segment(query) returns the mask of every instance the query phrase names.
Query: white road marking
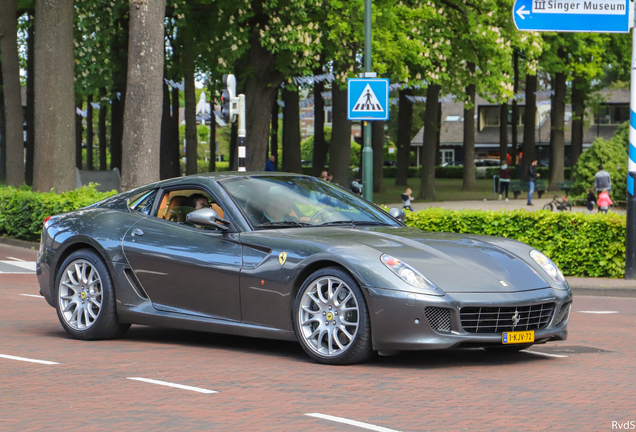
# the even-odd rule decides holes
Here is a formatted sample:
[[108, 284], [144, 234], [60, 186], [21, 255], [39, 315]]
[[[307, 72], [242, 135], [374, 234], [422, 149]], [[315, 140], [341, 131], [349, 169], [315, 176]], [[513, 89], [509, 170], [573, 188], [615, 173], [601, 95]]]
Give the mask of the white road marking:
[[379, 432], [400, 432], [393, 429], [391, 429], [366, 423], [339, 417], [332, 416], [318, 413], [310, 413], [304, 415], [308, 416], [336, 422], [350, 425], [362, 428]]
[[144, 382], [171, 387], [187, 390], [193, 391], [206, 394], [210, 394], [219, 393], [216, 391], [201, 388], [184, 385], [162, 381], [149, 379], [145, 378], [135, 377], [127, 377], [126, 379], [139, 381]]
[[44, 297], [39, 295], [25, 294], [19, 294], [20, 296], [24, 296], [38, 298], [44, 299]]
[[53, 365], [60, 364], [60, 363], [42, 360], [31, 359], [27, 358], [13, 356], [0, 354], [0, 358], [3, 358], [13, 360], [43, 364], [48, 365]]
[[595, 314], [617, 314], [620, 312], [618, 311], [576, 311], [580, 313]]
[[524, 350], [520, 352], [535, 354], [536, 355], [549, 357], [562, 358], [566, 358], [570, 356], [564, 355], [552, 354], [534, 351], [533, 351]]
[[25, 274], [32, 275], [35, 273], [31, 272], [4, 272], [0, 271], [0, 274]]
[[10, 257], [6, 257], [6, 258], [17, 261], [24, 262], [27, 260], [18, 259], [20, 258]]
[[36, 262], [34, 261], [12, 261], [0, 260], [0, 263], [7, 264], [16, 267], [18, 267], [34, 272], [36, 271]]

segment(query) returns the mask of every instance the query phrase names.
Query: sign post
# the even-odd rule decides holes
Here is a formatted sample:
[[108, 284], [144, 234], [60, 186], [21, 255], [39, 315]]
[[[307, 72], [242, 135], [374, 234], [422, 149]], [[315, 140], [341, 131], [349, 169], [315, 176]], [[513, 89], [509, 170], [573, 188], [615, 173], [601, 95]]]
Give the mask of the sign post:
[[246, 135], [246, 112], [245, 95], [241, 94], [236, 96], [236, 80], [234, 74], [227, 74], [223, 76], [223, 83], [226, 88], [223, 90], [221, 99], [222, 103], [221, 111], [223, 120], [227, 123], [234, 123], [238, 119], [238, 172], [246, 172], [246, 147], [245, 143]]
[[[371, 124], [367, 121], [363, 121], [364, 133], [364, 145], [362, 153], [363, 179], [363, 197], [372, 203], [373, 197], [373, 160], [372, 137], [372, 129]], [[372, 0], [365, 0], [365, 36], [364, 63], [365, 73], [372, 73]]]

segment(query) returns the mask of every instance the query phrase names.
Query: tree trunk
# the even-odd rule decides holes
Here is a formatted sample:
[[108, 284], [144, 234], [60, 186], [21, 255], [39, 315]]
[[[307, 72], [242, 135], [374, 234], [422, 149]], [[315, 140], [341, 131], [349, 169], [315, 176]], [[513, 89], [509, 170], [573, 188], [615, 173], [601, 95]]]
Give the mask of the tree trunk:
[[212, 87], [210, 87], [210, 98], [211, 116], [209, 130], [209, 152], [210, 156], [209, 163], [209, 172], [216, 172], [216, 128], [217, 124], [216, 121], [216, 117], [214, 107], [214, 93]]
[[127, 90], [126, 87], [128, 63], [129, 23], [129, 19], [126, 14], [117, 20], [117, 30], [114, 36], [115, 38], [113, 51], [116, 56], [116, 60], [113, 73], [113, 98], [111, 106], [111, 144], [110, 148], [111, 152], [111, 161], [110, 170], [117, 168], [121, 173], [122, 167], [122, 146], [124, 123], [124, 114], [126, 94]]
[[93, 145], [94, 134], [93, 127], [93, 96], [91, 93], [87, 98], [87, 117], [86, 140], [86, 150], [87, 170], [94, 170], [93, 161], [93, 154], [94, 156]]
[[519, 90], [519, 79], [518, 56], [518, 52], [516, 49], [513, 53], [513, 69], [514, 73], [513, 82], [513, 89], [515, 97], [512, 102], [512, 122], [511, 127], [512, 137], [510, 154], [511, 158], [511, 165], [514, 166], [516, 165], [518, 141], [518, 122], [519, 118], [518, 107], [516, 96]]
[[[463, 177], [462, 192], [477, 192], [477, 186], [475, 172], [475, 96], [476, 88], [474, 82], [467, 86], [466, 91], [468, 98], [468, 102], [472, 108], [464, 108], [463, 140], [464, 154]], [[475, 63], [469, 63], [468, 66], [472, 76], [475, 71]]]
[[566, 94], [566, 84], [567, 74], [563, 73], [556, 73], [553, 79], [553, 88], [555, 92], [552, 107], [552, 122], [550, 134], [551, 159], [550, 164], [551, 168], [550, 173], [550, 181], [548, 187], [549, 190], [554, 191], [558, 190], [558, 183], [564, 182], [564, 133], [565, 127], [564, 122], [565, 116]]
[[195, 70], [194, 55], [193, 51], [194, 47], [194, 41], [191, 35], [188, 34], [184, 39], [183, 52], [183, 62], [185, 85], [185, 115], [186, 129], [185, 134], [186, 144], [186, 175], [198, 174], [197, 162], [198, 152], [198, 138], [196, 120], [196, 109], [195, 80], [194, 76]]
[[333, 176], [333, 182], [342, 186], [348, 189], [350, 177], [351, 130], [351, 123], [347, 118], [347, 93], [346, 89], [341, 89], [336, 81], [332, 87], [332, 117], [333, 126], [329, 151], [329, 161], [330, 171]]
[[29, 15], [29, 21], [27, 45], [27, 80], [26, 95], [27, 99], [26, 116], [27, 135], [26, 146], [25, 181], [27, 185], [32, 186], [33, 182], [34, 159], [35, 145], [35, 127], [34, 123], [35, 103], [34, 86], [35, 82], [34, 69], [35, 50], [34, 21], [33, 16]]
[[384, 155], [385, 130], [384, 132], [385, 122], [381, 121], [374, 121], [372, 124], [372, 137], [373, 159], [373, 193], [380, 193], [384, 191], [383, 175]]
[[[178, 177], [181, 175], [180, 161], [182, 156], [180, 152], [179, 122], [180, 120], [180, 105], [179, 98], [180, 92], [178, 88], [174, 87], [171, 92], [171, 107], [170, 130], [170, 165], [171, 169], [168, 174], [169, 178]], [[175, 55], [175, 62], [179, 61], [178, 60]]]
[[278, 163], [279, 159], [278, 152], [278, 142], [279, 120], [279, 106], [277, 101], [275, 97], [273, 105], [271, 116], [271, 125], [272, 131], [271, 136], [270, 155], [273, 155], [275, 158], [274, 166], [275, 164], [275, 170], [278, 170]]
[[412, 120], [413, 114], [413, 104], [409, 101], [407, 97], [412, 95], [412, 90], [407, 88], [399, 91], [398, 121], [397, 150], [397, 160], [395, 186], [408, 186], [408, 173], [410, 162]]
[[36, 0], [35, 59], [35, 147], [34, 170], [34, 189], [38, 191], [50, 191], [53, 187], [58, 194], [76, 188], [75, 162], [73, 159], [75, 138], [74, 67], [73, 35], [74, 17], [74, 0], [59, 0], [52, 2], [45, 0]]
[[106, 88], [102, 87], [99, 92], [100, 96], [100, 108], [98, 122], [99, 150], [99, 169], [103, 171], [108, 169], [107, 166], [107, 143], [106, 122], [108, 109], [108, 105], [105, 101], [104, 98], [106, 94]]
[[[326, 162], [328, 149], [326, 145], [324, 127], [325, 120], [324, 99], [321, 94], [324, 90], [324, 82], [314, 83], [314, 142], [312, 166], [313, 168], [313, 175], [318, 177], [324, 169]], [[320, 70], [313, 72], [318, 75], [321, 71]]]
[[127, 91], [124, 120], [124, 134], [122, 146], [124, 154], [122, 170], [122, 189], [127, 190], [159, 179], [159, 154], [161, 117], [163, 62], [165, 0], [156, 0], [152, 2], [145, 0], [130, 0], [130, 31]]
[[82, 110], [83, 106], [83, 102], [81, 99], [76, 103], [75, 126], [75, 154], [76, 168], [82, 171], [83, 167], [83, 151], [82, 147], [83, 141], [83, 117], [77, 113], [77, 110]]
[[0, 59], [0, 183], [6, 182], [6, 132], [5, 113], [4, 96], [3, 89], [1, 58]]
[[[268, 51], [261, 46], [260, 37], [255, 35], [250, 41], [250, 49], [248, 53], [246, 68], [251, 72], [245, 81], [246, 113], [248, 120], [246, 126], [246, 144], [248, 149], [246, 160], [247, 171], [262, 171], [264, 166], [263, 156], [266, 152], [269, 134], [269, 126], [271, 118], [271, 111], [262, 107], [271, 107], [274, 102], [285, 75], [275, 69], [276, 61], [276, 55]], [[262, 10], [255, 10], [256, 16], [262, 16]], [[254, 9], [258, 9], [262, 6], [254, 6]]]
[[526, 76], [526, 94], [525, 103], [523, 143], [522, 152], [523, 152], [521, 164], [521, 173], [517, 173], [517, 177], [523, 181], [528, 181], [528, 169], [531, 163], [535, 158], [536, 151], [535, 146], [536, 102], [537, 76], [528, 74]]
[[[4, 95], [6, 140], [6, 180], [8, 186], [20, 187], [25, 181], [23, 125], [23, 114], [21, 102], [21, 93], [18, 51], [17, 44], [17, 13], [15, 0], [0, 0], [0, 51], [2, 55], [2, 68]], [[71, 70], [71, 80], [73, 75]]]
[[439, 93], [440, 95], [441, 85], [434, 84], [428, 86], [427, 91], [426, 109], [424, 119], [424, 140], [420, 155], [422, 168], [421, 173], [421, 185], [418, 199], [433, 200], [436, 198], [435, 187], [435, 156], [438, 127]]
[[585, 113], [585, 96], [583, 79], [580, 77], [575, 77], [572, 86], [572, 108], [573, 114], [571, 140], [571, 156], [570, 160], [572, 169], [576, 165], [583, 149], [583, 129]]
[[300, 120], [299, 95], [297, 87], [291, 91], [287, 85], [283, 90], [283, 100], [285, 104], [283, 108], [283, 160], [282, 171], [287, 172], [302, 173], [301, 153], [300, 132]]
[[[162, 106], [161, 127], [160, 150], [160, 178], [165, 179], [170, 178], [170, 174], [172, 169], [171, 164], [172, 160], [171, 155], [171, 144], [170, 135], [171, 131], [170, 98], [170, 90], [168, 84], [163, 80], [162, 87]], [[166, 76], [164, 67], [164, 79]]]
[[500, 161], [502, 165], [507, 164], [508, 144], [508, 136], [507, 132], [508, 126], [508, 104], [505, 102], [500, 105]]
[[439, 102], [438, 114], [437, 125], [436, 148], [435, 153], [435, 166], [441, 166], [441, 137], [442, 115], [442, 104], [443, 103]]

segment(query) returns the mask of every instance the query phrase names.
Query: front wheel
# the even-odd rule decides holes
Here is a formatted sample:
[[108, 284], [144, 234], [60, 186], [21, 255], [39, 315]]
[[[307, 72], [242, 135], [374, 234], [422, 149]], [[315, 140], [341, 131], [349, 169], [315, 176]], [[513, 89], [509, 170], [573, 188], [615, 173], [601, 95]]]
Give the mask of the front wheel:
[[542, 209], [545, 210], [552, 211], [553, 208], [551, 203], [546, 203], [548, 204], [544, 205]]
[[568, 203], [567, 203], [562, 206], [561, 211], [567, 211], [571, 212], [572, 210], [572, 205]]
[[85, 340], [108, 339], [117, 337], [124, 333], [131, 325], [119, 323], [116, 311], [115, 295], [112, 282], [107, 267], [99, 255], [90, 249], [83, 249], [72, 253], [63, 263], [56, 279], [56, 307], [59, 320], [66, 332], [74, 338]]
[[314, 360], [322, 364], [341, 365], [357, 363], [367, 359], [372, 352], [371, 331], [368, 311], [363, 294], [357, 283], [348, 273], [337, 267], [329, 267], [316, 271], [304, 282], [297, 295], [294, 307], [294, 328], [301, 345], [307, 354]]

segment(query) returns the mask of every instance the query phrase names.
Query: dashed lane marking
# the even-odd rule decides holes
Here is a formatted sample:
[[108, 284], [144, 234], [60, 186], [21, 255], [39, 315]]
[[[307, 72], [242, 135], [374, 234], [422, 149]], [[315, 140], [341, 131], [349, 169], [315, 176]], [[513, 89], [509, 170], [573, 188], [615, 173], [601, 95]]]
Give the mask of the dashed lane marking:
[[127, 377], [126, 379], [138, 381], [165, 386], [182, 389], [202, 393], [206, 394], [210, 394], [219, 393], [216, 391], [210, 390], [197, 387], [190, 386], [173, 383], [162, 381], [149, 379], [145, 378], [135, 377]]
[[42, 360], [33, 359], [7, 355], [0, 354], [0, 358], [5, 358], [5, 359], [21, 361], [25, 362], [29, 362], [48, 365], [56, 365], [61, 363]]
[[362, 422], [357, 421], [344, 418], [338, 417], [317, 413], [309, 413], [304, 415], [317, 418], [350, 425], [362, 428], [379, 432], [400, 432], [395, 430]]
[[527, 353], [528, 353], [541, 356], [549, 357], [562, 358], [566, 358], [570, 356], [564, 355], [552, 354], [534, 351], [533, 351], [524, 350], [520, 352]]
[[25, 294], [19, 294], [20, 296], [24, 296], [37, 298], [44, 299], [44, 297], [39, 295]]
[[36, 261], [20, 261], [0, 260], [0, 274], [31, 274], [35, 273], [36, 269]]
[[13, 257], [8, 257], [8, 256], [5, 258], [10, 259], [16, 261], [25, 262], [26, 260], [21, 259]]
[[580, 313], [593, 314], [617, 314], [620, 312], [618, 311], [576, 311]]

